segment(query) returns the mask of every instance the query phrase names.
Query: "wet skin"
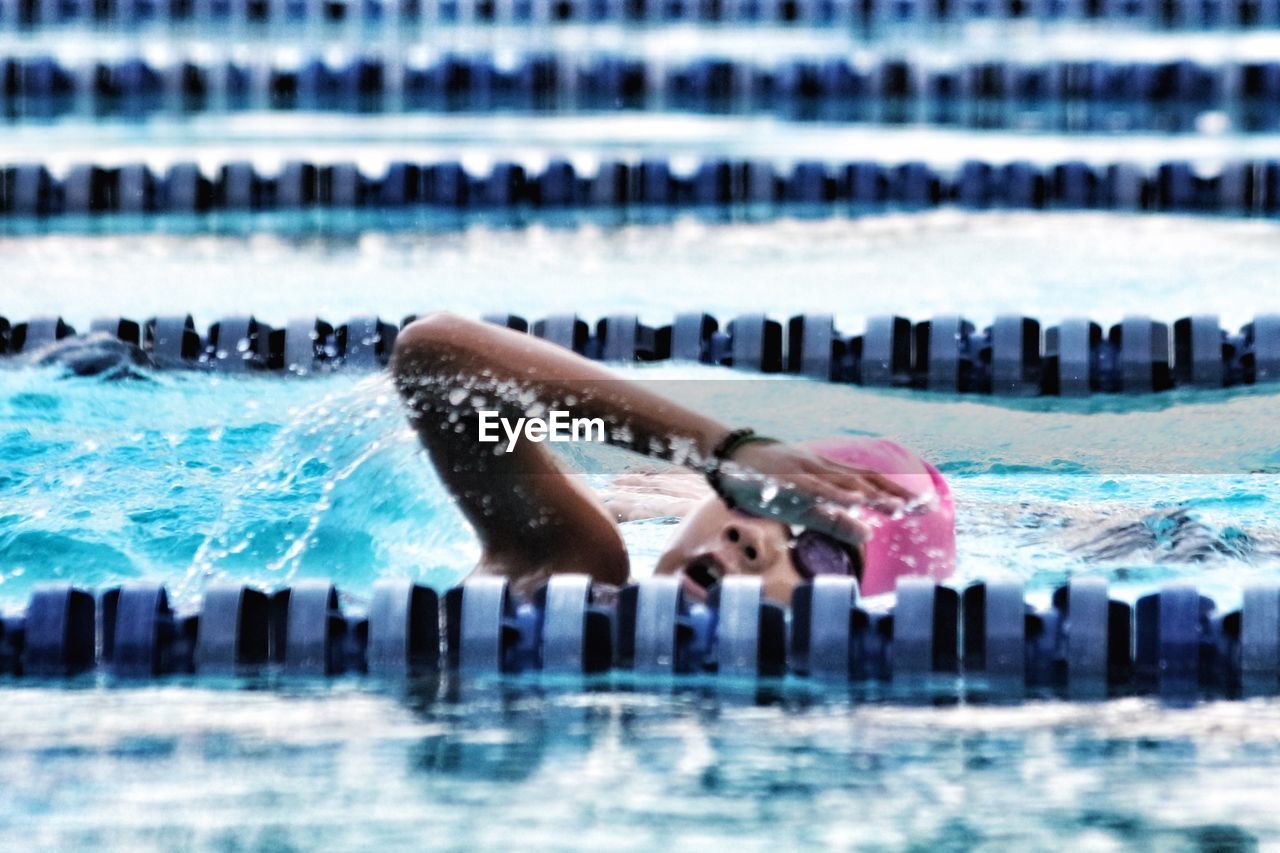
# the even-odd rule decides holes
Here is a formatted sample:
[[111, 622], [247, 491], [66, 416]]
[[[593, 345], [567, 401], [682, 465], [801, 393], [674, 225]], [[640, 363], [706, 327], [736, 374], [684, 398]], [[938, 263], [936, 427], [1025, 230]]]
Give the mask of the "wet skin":
[[[730, 431], [729, 426], [659, 395], [569, 351], [532, 336], [447, 314], [435, 314], [411, 324], [398, 337], [391, 367], [410, 419], [440, 476], [480, 538], [484, 551], [476, 572], [508, 576], [516, 593], [530, 592], [553, 573], [585, 573], [602, 582], [619, 585], [629, 580], [629, 559], [612, 511], [543, 444], [524, 441], [506, 453], [478, 441], [476, 410], [498, 404], [527, 412], [532, 405], [567, 410], [572, 417], [601, 418], [609, 425], [610, 443], [702, 473]], [[848, 510], [860, 505], [892, 511], [913, 497], [910, 492], [878, 473], [830, 461], [797, 444], [756, 442], [739, 447], [723, 465], [720, 483], [741, 510], [733, 512], [713, 496], [692, 509], [657, 568], [663, 574], [694, 569], [697, 574], [759, 574], [769, 597], [785, 603], [799, 578], [787, 555], [788, 524], [814, 529], [855, 545], [865, 540], [868, 528]], [[476, 397], [486, 402], [468, 409]]]

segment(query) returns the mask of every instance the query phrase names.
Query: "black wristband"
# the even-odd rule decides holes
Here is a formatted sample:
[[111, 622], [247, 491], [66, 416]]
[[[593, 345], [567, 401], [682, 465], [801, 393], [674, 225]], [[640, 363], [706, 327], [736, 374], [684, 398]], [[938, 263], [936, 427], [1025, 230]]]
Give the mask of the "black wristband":
[[735, 452], [746, 444], [756, 442], [774, 442], [778, 440], [765, 436], [756, 434], [752, 428], [739, 428], [729, 432], [719, 441], [713, 450], [711, 458], [704, 467], [704, 473], [709, 486], [730, 510], [736, 508], [736, 502], [724, 492], [721, 476], [721, 466], [723, 462], [728, 461]]
[[740, 428], [728, 432], [717, 444], [712, 452], [713, 459], [719, 462], [727, 460], [738, 448], [752, 440], [757, 438], [754, 429], [748, 428]]

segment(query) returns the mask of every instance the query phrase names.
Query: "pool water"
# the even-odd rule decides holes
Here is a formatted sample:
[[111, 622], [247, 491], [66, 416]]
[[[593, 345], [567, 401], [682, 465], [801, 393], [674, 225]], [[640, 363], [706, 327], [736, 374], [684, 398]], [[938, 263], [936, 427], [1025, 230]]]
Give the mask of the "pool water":
[[[89, 379], [60, 379], [52, 367], [0, 373], [4, 409], [0, 452], [6, 464], [0, 538], [4, 558], [0, 602], [21, 607], [37, 582], [57, 577], [96, 587], [135, 578], [163, 579], [182, 603], [193, 607], [209, 578], [231, 578], [274, 587], [305, 577], [331, 578], [358, 603], [380, 576], [410, 576], [442, 589], [461, 578], [479, 554], [473, 539], [421, 452], [386, 376], [321, 378], [312, 381], [236, 380], [166, 374], [145, 382], [105, 384]], [[963, 576], [1017, 574], [1032, 588], [1049, 589], [1074, 571], [1096, 572], [1150, 583], [1176, 575], [1232, 590], [1251, 572], [1280, 568], [1280, 527], [1273, 520], [1280, 455], [1273, 441], [1274, 394], [1261, 387], [1238, 392], [1180, 394], [1157, 405], [1063, 401], [999, 405], [944, 396], [889, 393], [797, 380], [726, 379], [719, 369], [687, 365], [621, 370], [671, 396], [777, 435], [798, 440], [840, 434], [886, 434], [925, 453], [949, 477], [959, 501], [959, 562]], [[1156, 544], [1104, 563], [1076, 550], [1078, 529], [1164, 513], [1184, 507], [1212, 529], [1223, 550], [1174, 561]], [[624, 524], [638, 575], [647, 574], [672, 530], [668, 521]], [[599, 486], [635, 460], [609, 448], [574, 449], [581, 471]], [[1243, 552], [1230, 546], [1247, 536]]]
[[298, 850], [322, 848], [705, 850], [732, 843], [735, 849], [1036, 849], [1249, 850], [1280, 835], [1268, 780], [1280, 758], [1274, 735], [1280, 720], [1275, 702], [1223, 702], [1179, 710], [1132, 698], [1095, 705], [1032, 701], [1017, 706], [852, 704], [843, 696], [796, 697], [771, 704], [706, 688], [653, 692], [588, 692], [517, 685], [475, 686], [457, 696], [344, 682], [328, 687], [250, 691], [179, 685], [111, 689], [6, 688], [6, 713], [0, 717], [0, 781], [7, 793], [0, 828], [6, 849], [76, 849], [109, 845], [133, 849]]
[[299, 233], [83, 233], [0, 236], [0, 280], [6, 282], [0, 313], [12, 320], [54, 312], [83, 327], [95, 316], [191, 313], [204, 325], [225, 314], [250, 312], [278, 325], [295, 316], [318, 315], [332, 321], [373, 312], [395, 321], [408, 314], [443, 308], [471, 314], [511, 311], [531, 318], [572, 310], [588, 318], [619, 311], [637, 312], [654, 324], [682, 310], [708, 310], [720, 317], [755, 310], [784, 316], [809, 311], [834, 313], [844, 329], [855, 334], [868, 314], [899, 313], [919, 320], [936, 313], [963, 313], [980, 325], [1002, 311], [1038, 316], [1045, 322], [1086, 313], [1101, 323], [1117, 322], [1125, 313], [1147, 313], [1167, 322], [1195, 312], [1215, 313], [1233, 331], [1257, 314], [1280, 311], [1272, 270], [1280, 263], [1280, 225], [1272, 220], [1094, 213], [936, 212], [722, 224], [687, 215], [670, 222], [622, 224], [591, 218], [513, 227], [486, 225], [388, 232], [374, 219]]
[[[1280, 705], [1273, 700], [1207, 701], [1180, 708], [1134, 698], [1087, 705], [1042, 698], [999, 704], [942, 687], [931, 701], [783, 683], [758, 692], [745, 685], [539, 682], [391, 684], [344, 678], [328, 684], [169, 682], [110, 686], [91, 675], [72, 684], [4, 683], [0, 736], [0, 849], [116, 847], [247, 849], [396, 846], [656, 848], [835, 846], [936, 848], [1247, 849], [1280, 841], [1266, 781], [1280, 765]], [[1275, 223], [1097, 215], [939, 214], [725, 226], [690, 220], [645, 227], [500, 230], [483, 226], [449, 233], [296, 238], [45, 235], [0, 247], [7, 317], [59, 312], [79, 325], [98, 315], [194, 312], [201, 323], [250, 309], [269, 322], [316, 313], [332, 321], [373, 310], [391, 318], [439, 307], [468, 312], [636, 311], [656, 322], [693, 306], [715, 312], [832, 310], [850, 333], [866, 314], [963, 312], [980, 324], [1010, 309], [1051, 321], [1085, 311], [1104, 324], [1141, 310], [1169, 322], [1189, 312], [1217, 311], [1229, 329], [1276, 305], [1271, 279], [1280, 255]], [[0, 609], [20, 609], [38, 581], [66, 578], [92, 588], [138, 577], [165, 581], [181, 609], [194, 607], [208, 580], [229, 577], [272, 588], [306, 577], [333, 578], [358, 610], [378, 577], [411, 576], [442, 590], [464, 576], [478, 550], [408, 429], [385, 375], [242, 380], [170, 373], [124, 383], [62, 377], [55, 368], [0, 369]], [[844, 433], [888, 435], [920, 450], [949, 477], [958, 503], [959, 579], [1014, 574], [1041, 598], [1069, 576], [1102, 575], [1127, 599], [1173, 577], [1188, 579], [1229, 608], [1247, 578], [1280, 574], [1280, 448], [1275, 439], [1277, 392], [1270, 388], [1076, 400], [999, 401], [771, 379], [688, 364], [622, 367], [622, 373], [737, 422], [795, 440]], [[637, 576], [647, 573], [673, 527], [657, 520], [623, 525]], [[577, 449], [570, 460], [598, 485], [629, 461], [610, 449]], [[1136, 521], [1151, 535], [1088, 547], [1086, 535]], [[1196, 541], [1183, 548], [1168, 527], [1181, 510], [1196, 523]]]

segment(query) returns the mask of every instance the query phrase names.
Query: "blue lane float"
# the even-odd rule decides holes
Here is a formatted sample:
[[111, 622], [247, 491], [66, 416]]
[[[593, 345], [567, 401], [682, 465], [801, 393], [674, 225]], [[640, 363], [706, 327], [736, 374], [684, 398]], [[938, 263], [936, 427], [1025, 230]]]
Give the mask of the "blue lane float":
[[[673, 63], [622, 55], [569, 56], [534, 53], [500, 64], [490, 55], [446, 54], [426, 66], [370, 54], [329, 65], [317, 59], [300, 64], [197, 64], [190, 62], [153, 66], [138, 58], [67, 64], [50, 55], [0, 59], [0, 114], [13, 120], [76, 117], [142, 122], [158, 115], [272, 111], [335, 112], [357, 115], [377, 113], [479, 113], [588, 114], [658, 110], [701, 114], [772, 115], [785, 119], [868, 123], [914, 121], [936, 125], [1064, 131], [1194, 131], [1205, 112], [1222, 112], [1240, 132], [1270, 131], [1280, 126], [1280, 63], [1263, 61], [1204, 64], [1193, 61], [1049, 60], [1027, 63], [992, 60], [935, 65], [894, 58], [858, 63], [842, 57], [792, 58], [768, 65], [749, 60], [702, 58]], [[112, 191], [104, 172], [85, 166], [67, 206], [90, 210]], [[286, 183], [301, 203], [316, 176], [298, 164]], [[339, 170], [329, 175], [338, 196], [352, 176]], [[144, 174], [128, 175], [133, 190], [146, 192]], [[1088, 188], [1072, 183], [1083, 203]]]
[[102, 596], [100, 605], [102, 615], [101, 660], [115, 675], [135, 677], [164, 675], [185, 668], [183, 646], [191, 637], [179, 623], [169, 604], [166, 590], [159, 584], [136, 583], [107, 591]]
[[[575, 314], [556, 315], [532, 321], [510, 314], [485, 315], [485, 321], [537, 336], [589, 358], [614, 363], [675, 360], [865, 386], [1006, 397], [1054, 396], [1073, 397], [1104, 393], [1147, 394], [1177, 389], [1219, 389], [1280, 382], [1280, 315], [1261, 314], [1234, 333], [1224, 329], [1215, 315], [1188, 316], [1169, 324], [1135, 314], [1107, 328], [1087, 318], [1068, 318], [1049, 325], [1023, 315], [1002, 315], [982, 327], [959, 315], [943, 315], [920, 321], [889, 315], [867, 317], [861, 335], [838, 330], [832, 314], [798, 314], [784, 321], [762, 314], [742, 314], [723, 323], [707, 312], [678, 314], [669, 324], [649, 325], [633, 314], [609, 314], [593, 324]], [[88, 350], [95, 341], [125, 346], [131, 363], [155, 368], [267, 376], [309, 376], [338, 370], [375, 371], [388, 365], [400, 329], [415, 319], [413, 314], [398, 323], [367, 315], [336, 324], [315, 317], [295, 318], [278, 328], [247, 314], [217, 320], [202, 334], [189, 314], [136, 321], [116, 316], [93, 320], [89, 337], [77, 337], [75, 329], [59, 317], [40, 317], [11, 324], [0, 316], [0, 363], [69, 364], [78, 375], [105, 371], [119, 361], [119, 352], [58, 360], [58, 349], [77, 344]]]
[[800, 161], [785, 163], [715, 157], [678, 170], [668, 159], [652, 158], [600, 162], [589, 172], [579, 172], [569, 161], [557, 158], [538, 168], [501, 160], [485, 171], [469, 172], [458, 160], [431, 163], [389, 162], [377, 172], [362, 172], [355, 163], [289, 162], [271, 172], [244, 161], [229, 161], [207, 172], [194, 162], [174, 162], [158, 172], [141, 163], [106, 166], [76, 165], [56, 174], [39, 161], [0, 166], [0, 219], [120, 215], [178, 215], [331, 210], [428, 211], [485, 215], [527, 215], [566, 210], [654, 213], [700, 212], [712, 215], [795, 211], [808, 216], [851, 215], [885, 209], [916, 210], [946, 205], [970, 209], [1151, 211], [1272, 216], [1280, 212], [1280, 160], [1233, 161], [1205, 170], [1181, 160], [1154, 164], [1065, 162], [1055, 164], [966, 162], [951, 168], [918, 163]]
[[[21, 656], [22, 671], [34, 675], [59, 676], [71, 675], [94, 667], [96, 655], [96, 602], [87, 592], [68, 586], [39, 589], [32, 596], [21, 627], [24, 644]], [[17, 624], [9, 626], [11, 631], [17, 628]]]
[[230, 585], [214, 585], [206, 590], [203, 599], [192, 663], [193, 671], [203, 674], [234, 675], [267, 664], [269, 657], [269, 599], [262, 591]]
[[687, 24], [838, 28], [869, 34], [915, 28], [960, 27], [970, 23], [1102, 24], [1159, 30], [1239, 30], [1272, 28], [1280, 24], [1280, 8], [1269, 0], [1176, 0], [1164, 3], [1088, 2], [1081, 0], [1046, 0], [1034, 3], [980, 0], [947, 3], [936, 0], [832, 0], [825, 2], [771, 0], [713, 3], [678, 0], [516, 0], [507, 4], [479, 0], [441, 0], [433, 4], [374, 0], [337, 0], [318, 5], [291, 0], [279, 3], [164, 3], [153, 0], [99, 0], [93, 3], [70, 3], [59, 0], [5, 0], [0, 5], [0, 31], [28, 32], [76, 27], [104, 28], [120, 32], [150, 32], [176, 27], [222, 32], [235, 27], [254, 35], [348, 35], [353, 26], [371, 36], [392, 27], [410, 30], [480, 25], [636, 25]]
[[379, 582], [365, 613], [343, 611], [337, 589], [328, 581], [312, 580], [273, 593], [225, 584], [211, 587], [194, 613], [175, 614], [161, 585], [132, 582], [97, 596], [68, 584], [39, 586], [24, 614], [0, 618], [0, 660], [8, 677], [65, 677], [98, 669], [118, 679], [153, 678], [175, 674], [327, 677], [365, 672], [396, 677], [434, 674], [442, 670], [474, 675], [635, 673], [646, 677], [719, 676], [740, 680], [798, 677], [828, 683], [887, 683], [903, 689], [944, 685], [1004, 693], [1051, 688], [1077, 697], [1137, 692], [1170, 695], [1276, 693], [1280, 688], [1280, 583], [1251, 584], [1238, 608], [1227, 613], [1189, 584], [1172, 583], [1129, 604], [1112, 597], [1101, 578], [1074, 579], [1055, 591], [1043, 606], [1028, 602], [1020, 580], [982, 580], [959, 589], [920, 578], [900, 579], [894, 596], [864, 604], [852, 578], [822, 578], [796, 588], [789, 613], [763, 597], [760, 578], [733, 577], [711, 588], [704, 602], [690, 599], [678, 577], [653, 577], [618, 590], [599, 587], [584, 575], [557, 575], [528, 597], [516, 596], [502, 578], [474, 578], [440, 596], [407, 580]]

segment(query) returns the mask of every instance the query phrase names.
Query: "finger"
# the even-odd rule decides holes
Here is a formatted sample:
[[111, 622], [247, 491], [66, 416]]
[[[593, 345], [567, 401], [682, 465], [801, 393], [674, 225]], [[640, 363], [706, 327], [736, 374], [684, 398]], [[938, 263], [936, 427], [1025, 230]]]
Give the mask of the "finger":
[[859, 475], [838, 475], [830, 471], [821, 471], [798, 478], [797, 486], [808, 490], [815, 497], [838, 504], [851, 504], [864, 505], [883, 500], [898, 500], [884, 495], [868, 481]]
[[886, 514], [893, 515], [904, 511], [911, 505], [911, 501], [887, 492], [881, 488], [877, 481], [864, 475], [851, 475], [842, 473], [832, 478], [834, 483], [847, 492], [860, 495], [860, 502]]
[[821, 461], [832, 471], [845, 477], [853, 477], [860, 478], [877, 490], [898, 498], [908, 501], [916, 497], [916, 493], [896, 482], [883, 473], [875, 470], [846, 464], [832, 460], [822, 459]]
[[822, 478], [812, 477], [797, 485], [818, 500], [839, 506], [848, 507], [869, 505], [873, 503], [876, 497], [873, 491], [866, 488], [847, 488]]
[[916, 492], [896, 482], [883, 473], [877, 472], [871, 472], [865, 477], [878, 488], [887, 493], [906, 501], [911, 501], [917, 497]]
[[914, 498], [906, 503], [902, 511], [908, 515], [922, 515], [931, 512], [939, 507], [940, 500], [937, 492], [925, 492], [918, 495]]
[[892, 493], [886, 491], [874, 477], [865, 473], [852, 473], [844, 471], [836, 471], [829, 474], [829, 479], [838, 486], [849, 491], [855, 491], [864, 495], [867, 499], [888, 502], [905, 503], [903, 499]]
[[[878, 489], [881, 483], [888, 483], [896, 487], [895, 495], [876, 507], [890, 514], [901, 514], [915, 515], [927, 513], [937, 507], [938, 499], [936, 492], [929, 488], [919, 491], [914, 491], [895, 483], [884, 475], [873, 472], [867, 484]], [[876, 506], [876, 501], [871, 502]]]
[[857, 473], [858, 477], [871, 487], [880, 492], [905, 501], [910, 501], [916, 497], [915, 492], [901, 485], [882, 473], [869, 470], [862, 470]]
[[849, 508], [871, 507], [884, 511], [896, 511], [902, 507], [898, 498], [888, 498], [862, 480], [852, 483], [859, 488], [849, 489], [833, 482], [828, 471], [824, 477], [806, 473], [784, 482], [727, 466], [722, 473], [722, 485], [742, 510], [757, 516], [775, 518], [799, 524], [807, 524], [815, 505], [824, 503], [847, 515]]

